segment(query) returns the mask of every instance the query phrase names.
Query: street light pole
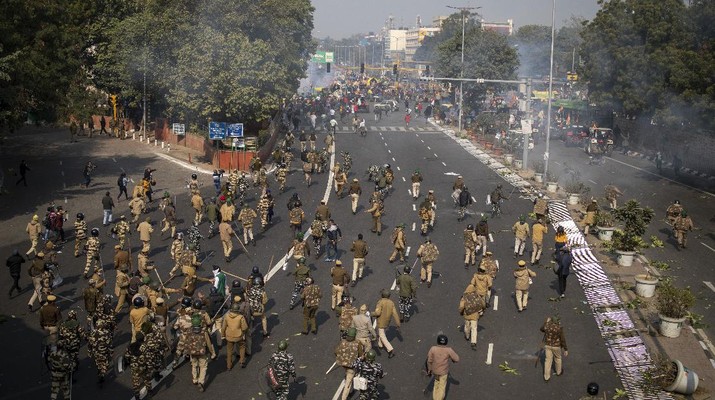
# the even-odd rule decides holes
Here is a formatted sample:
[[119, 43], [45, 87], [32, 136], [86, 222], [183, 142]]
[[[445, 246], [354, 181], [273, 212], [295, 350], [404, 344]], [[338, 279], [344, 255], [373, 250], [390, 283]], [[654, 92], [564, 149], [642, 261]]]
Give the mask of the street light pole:
[[555, 23], [555, 10], [556, 0], [552, 0], [552, 15], [551, 36], [550, 59], [549, 90], [548, 88], [547, 124], [546, 141], [546, 149], [544, 155], [544, 177], [548, 176], [549, 155], [550, 137], [552, 113], [553, 80], [554, 49]]
[[[465, 36], [465, 32], [466, 14], [471, 10], [478, 9], [482, 7], [464, 7], [446, 6], [452, 9], [460, 10], [462, 17], [462, 32], [461, 55], [460, 78], [463, 78], [464, 68], [464, 56]], [[460, 81], [459, 107], [458, 126], [458, 134], [461, 134], [462, 128], [463, 104], [463, 81]]]

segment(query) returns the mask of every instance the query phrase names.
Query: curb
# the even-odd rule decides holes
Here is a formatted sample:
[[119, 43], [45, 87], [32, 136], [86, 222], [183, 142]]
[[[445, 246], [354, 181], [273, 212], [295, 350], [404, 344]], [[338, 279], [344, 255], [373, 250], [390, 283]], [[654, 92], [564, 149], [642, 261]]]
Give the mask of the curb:
[[[680, 170], [691, 175], [710, 180], [715, 180], [715, 176], [696, 170], [684, 167]], [[654, 161], [654, 156], [645, 154], [637, 151], [632, 151], [628, 150], [625, 155], [632, 157], [636, 157], [649, 160], [650, 161]], [[668, 162], [664, 162], [663, 165], [665, 167], [672, 167], [672, 163]]]

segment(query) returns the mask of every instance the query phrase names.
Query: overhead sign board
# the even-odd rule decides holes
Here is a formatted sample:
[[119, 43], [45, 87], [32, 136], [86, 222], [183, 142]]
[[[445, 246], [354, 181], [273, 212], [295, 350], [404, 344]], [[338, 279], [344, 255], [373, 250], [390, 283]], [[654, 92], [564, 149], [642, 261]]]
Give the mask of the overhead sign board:
[[334, 52], [317, 51], [313, 56], [312, 55], [311, 61], [317, 63], [330, 63], [334, 62]]
[[243, 127], [243, 123], [237, 123], [233, 124], [229, 124], [227, 127], [227, 133], [228, 137], [236, 138], [240, 138], [244, 136]]
[[227, 136], [227, 124], [224, 122], [209, 122], [209, 139], [214, 140], [224, 140]]
[[172, 130], [175, 135], [185, 135], [185, 124], [173, 123], [172, 126]]

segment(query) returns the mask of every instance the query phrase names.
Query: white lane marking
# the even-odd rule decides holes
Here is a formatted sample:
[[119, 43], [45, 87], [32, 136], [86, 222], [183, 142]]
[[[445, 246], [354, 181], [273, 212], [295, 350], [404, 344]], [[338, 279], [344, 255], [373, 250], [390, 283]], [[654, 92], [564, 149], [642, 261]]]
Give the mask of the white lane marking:
[[598, 183], [590, 179], [588, 181], [594, 184], [596, 184]]
[[428, 148], [426, 149], [431, 150], [431, 147], [429, 146], [426, 147]]
[[416, 225], [413, 221], [412, 226], [412, 231], [415, 231], [416, 229]]
[[420, 139], [423, 144], [424, 142], [424, 140]]
[[438, 158], [438, 155], [435, 153], [433, 153], [436, 158]]
[[559, 162], [555, 161], [556, 164], [559, 165], [563, 165]]
[[64, 171], [61, 171], [61, 174], [64, 178], [65, 174]]
[[476, 204], [476, 199], [472, 196], [471, 198], [474, 204], [475, 202]]
[[337, 400], [341, 397], [343, 388], [344, 388], [345, 384], [345, 379], [343, 379], [337, 390], [334, 395], [332, 399], [333, 400]]
[[498, 296], [495, 295], [494, 297], [493, 304], [494, 302], [493, 309], [495, 311], [499, 310], [498, 309]]
[[715, 252], [715, 248], [712, 247], [702, 242], [700, 242], [701, 244], [709, 249], [714, 252]]
[[172, 162], [185, 168], [196, 172], [200, 172], [208, 175], [212, 175], [214, 171], [201, 168], [176, 159], [174, 157], [161, 153], [155, 153], [155, 155], [168, 161]]
[[63, 162], [61, 161], [59, 161], [59, 165], [62, 166], [63, 164]]
[[387, 147], [388, 145], [385, 141], [384, 145]]
[[391, 150], [388, 149], [388, 153], [391, 154]]
[[489, 343], [488, 348], [488, 350], [486, 362], [487, 365], [491, 365], [492, 363], [493, 347], [493, 343]]
[[497, 271], [500, 269], [499, 260], [495, 260], [495, 264], [497, 265]]
[[405, 253], [405, 257], [409, 256], [409, 255], [411, 248], [412, 247], [408, 246]]
[[112, 157], [114, 158], [112, 158], [115, 163], [117, 162], [116, 159], [117, 158]]
[[400, 167], [398, 166], [396, 167], [398, 171], [401, 171]]
[[395, 290], [396, 286], [396, 279], [394, 279], [393, 282], [392, 286], [391, 284], [391, 289], [390, 289], [391, 291]]
[[446, 163], [444, 162], [442, 162], [443, 166], [447, 167], [446, 166]]
[[[673, 183], [695, 190], [699, 192], [710, 196], [715, 198], [715, 193], [713, 193], [691, 186], [660, 175], [635, 166], [615, 159], [608, 157], [604, 157], [607, 159], [621, 164], [632, 168], [645, 173], [655, 176], [661, 179], [664, 179]], [[711, 250], [715, 251], [715, 249]]]
[[411, 196], [412, 194], [410, 189], [407, 189], [409, 195]]
[[492, 233], [489, 233], [489, 241], [493, 243], [494, 241]]
[[395, 162], [396, 162], [395, 158], [393, 157], [392, 156], [392, 161]]
[[403, 182], [407, 182], [406, 181], [405, 177], [402, 177]]
[[414, 204], [412, 204], [413, 211], [416, 211], [416, 205]]
[[715, 293], [715, 284], [714, 286], [711, 282], [707, 281], [702, 282]]

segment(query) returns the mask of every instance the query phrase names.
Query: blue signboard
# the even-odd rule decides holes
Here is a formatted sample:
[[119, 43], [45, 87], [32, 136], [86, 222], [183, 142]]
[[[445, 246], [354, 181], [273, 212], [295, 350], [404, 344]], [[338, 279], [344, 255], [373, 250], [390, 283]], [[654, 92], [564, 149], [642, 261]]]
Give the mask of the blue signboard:
[[224, 122], [209, 122], [209, 139], [214, 140], [224, 140], [227, 136], [227, 124]]
[[244, 136], [243, 131], [243, 123], [237, 123], [233, 124], [229, 124], [227, 129], [228, 133], [228, 137], [236, 138], [240, 138]]

